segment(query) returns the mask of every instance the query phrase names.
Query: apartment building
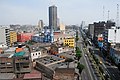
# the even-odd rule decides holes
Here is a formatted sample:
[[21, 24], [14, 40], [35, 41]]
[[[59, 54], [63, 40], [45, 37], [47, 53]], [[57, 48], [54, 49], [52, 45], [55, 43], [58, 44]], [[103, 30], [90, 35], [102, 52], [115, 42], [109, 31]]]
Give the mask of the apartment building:
[[7, 26], [1, 26], [0, 29], [0, 44], [8, 46], [10, 46], [10, 37], [9, 32], [10, 34], [10, 28]]
[[14, 45], [14, 42], [17, 42], [17, 33], [14, 31], [10, 31], [10, 46]]
[[65, 37], [64, 42], [63, 44], [68, 46], [72, 48], [76, 47], [75, 46], [75, 39], [73, 38], [66, 38]]
[[28, 49], [29, 48], [25, 47], [24, 46], [23, 51], [17, 52], [15, 54], [15, 51], [11, 51], [11, 52], [4, 51], [4, 53], [0, 54], [0, 73], [13, 73], [17, 76], [15, 77], [19, 77], [25, 74], [26, 73], [32, 72], [31, 71], [31, 59], [29, 54], [30, 54]]

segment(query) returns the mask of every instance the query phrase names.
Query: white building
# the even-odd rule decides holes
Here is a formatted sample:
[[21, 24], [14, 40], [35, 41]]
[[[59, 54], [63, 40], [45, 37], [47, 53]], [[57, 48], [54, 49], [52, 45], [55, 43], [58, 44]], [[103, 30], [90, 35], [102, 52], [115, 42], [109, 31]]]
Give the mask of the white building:
[[47, 54], [47, 50], [48, 49], [44, 48], [33, 47], [31, 50], [31, 58], [33, 62], [35, 59], [43, 57], [49, 55]]
[[0, 26], [0, 44], [10, 46], [10, 37], [9, 32], [10, 34], [10, 28], [6, 26]]
[[32, 61], [35, 59], [42, 57], [41, 56], [41, 51], [36, 51], [31, 53], [31, 57]]
[[116, 29], [112, 28], [114, 29], [109, 29], [108, 32], [108, 42], [111, 43], [120, 43], [120, 29]]

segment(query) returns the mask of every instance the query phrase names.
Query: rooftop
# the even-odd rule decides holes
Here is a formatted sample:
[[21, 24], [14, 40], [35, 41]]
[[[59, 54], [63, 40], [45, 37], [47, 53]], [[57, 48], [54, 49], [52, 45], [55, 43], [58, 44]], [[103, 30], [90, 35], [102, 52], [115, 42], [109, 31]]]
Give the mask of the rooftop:
[[23, 79], [25, 80], [32, 79], [41, 79], [41, 74], [39, 73], [34, 74], [36, 73], [28, 73], [26, 74], [25, 74]]
[[[5, 52], [1, 54], [0, 53], [0, 57], [6, 57], [11, 58], [15, 53], [15, 51], [16, 47], [12, 47], [14, 48], [11, 48], [3, 50]], [[25, 52], [24, 56], [29, 56], [29, 49], [28, 48], [24, 46], [23, 49], [22, 53], [23, 52]]]
[[11, 80], [15, 78], [15, 74], [11, 73], [0, 73], [0, 80]]

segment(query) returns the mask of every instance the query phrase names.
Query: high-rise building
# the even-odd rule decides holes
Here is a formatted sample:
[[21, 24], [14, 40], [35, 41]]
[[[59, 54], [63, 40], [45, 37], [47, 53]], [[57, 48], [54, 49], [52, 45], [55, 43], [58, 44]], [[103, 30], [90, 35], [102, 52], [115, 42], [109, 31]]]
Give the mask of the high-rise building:
[[65, 31], [65, 25], [61, 23], [60, 25], [60, 29], [61, 31]]
[[0, 31], [0, 44], [10, 46], [10, 37], [9, 32], [10, 34], [10, 28], [6, 26], [1, 26]]
[[42, 30], [43, 28], [43, 20], [39, 20], [38, 25], [38, 30]]
[[17, 42], [17, 33], [15, 31], [11, 30], [10, 31], [10, 46], [14, 45], [15, 42]]
[[55, 30], [56, 31], [58, 27], [57, 26], [57, 7], [53, 5], [54, 6], [50, 6], [49, 9], [49, 28]]

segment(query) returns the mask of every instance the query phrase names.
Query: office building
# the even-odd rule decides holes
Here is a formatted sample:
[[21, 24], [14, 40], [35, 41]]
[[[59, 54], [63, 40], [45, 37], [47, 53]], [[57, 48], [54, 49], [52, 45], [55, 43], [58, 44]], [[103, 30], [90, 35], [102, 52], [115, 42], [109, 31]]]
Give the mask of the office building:
[[49, 28], [55, 30], [56, 31], [58, 27], [57, 26], [57, 7], [53, 5], [54, 6], [50, 6], [49, 9]]
[[10, 28], [8, 27], [1, 27], [0, 30], [0, 44], [8, 46], [10, 46], [10, 37], [9, 32], [10, 34]]
[[43, 20], [39, 20], [38, 25], [38, 30], [42, 30], [44, 25], [43, 24]]
[[89, 24], [88, 29], [89, 38], [93, 39], [94, 35], [94, 24]]

